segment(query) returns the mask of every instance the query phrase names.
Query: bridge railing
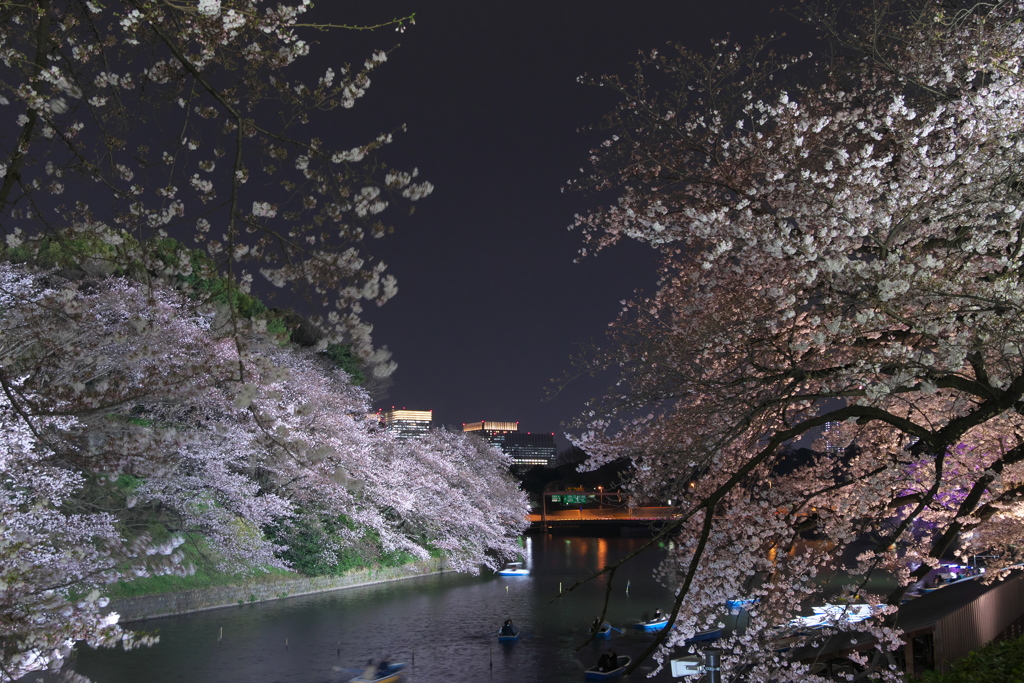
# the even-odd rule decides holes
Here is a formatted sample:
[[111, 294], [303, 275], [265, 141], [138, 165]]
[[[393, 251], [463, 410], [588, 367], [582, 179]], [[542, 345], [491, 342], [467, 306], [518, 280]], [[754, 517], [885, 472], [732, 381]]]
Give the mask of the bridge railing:
[[635, 507], [633, 508], [590, 508], [547, 511], [546, 515], [540, 514], [530, 514], [527, 518], [533, 523], [551, 522], [584, 521], [638, 521], [671, 519], [679, 513], [676, 507]]

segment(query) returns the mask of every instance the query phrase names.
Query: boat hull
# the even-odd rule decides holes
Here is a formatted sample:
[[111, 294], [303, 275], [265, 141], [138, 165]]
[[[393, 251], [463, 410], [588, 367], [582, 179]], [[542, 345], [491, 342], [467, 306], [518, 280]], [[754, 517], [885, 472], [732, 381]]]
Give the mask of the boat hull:
[[525, 576], [529, 575], [529, 569], [521, 562], [509, 562], [496, 572], [500, 576]]
[[631, 661], [631, 657], [622, 655], [617, 657], [617, 667], [609, 671], [601, 671], [594, 667], [585, 671], [585, 680], [592, 680], [596, 681], [603, 680], [610, 680], [622, 675]]
[[721, 638], [724, 630], [720, 628], [718, 629], [714, 629], [698, 632], [693, 636], [685, 641], [687, 643], [697, 643], [712, 642]]
[[350, 683], [397, 683], [403, 680], [403, 672], [406, 666], [404, 663], [397, 663], [389, 666], [380, 676], [367, 678], [362, 674], [350, 680]]
[[668, 624], [668, 618], [655, 621], [645, 621], [634, 624], [634, 628], [646, 632], [658, 632], [665, 629]]

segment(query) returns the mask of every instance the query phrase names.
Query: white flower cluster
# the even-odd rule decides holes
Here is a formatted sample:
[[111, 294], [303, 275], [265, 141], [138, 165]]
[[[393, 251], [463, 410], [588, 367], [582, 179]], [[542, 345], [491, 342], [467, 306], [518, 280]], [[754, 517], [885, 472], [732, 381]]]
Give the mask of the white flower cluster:
[[252, 215], [255, 217], [272, 218], [276, 216], [277, 212], [277, 207], [268, 202], [255, 201], [252, 206]]
[[377, 214], [383, 211], [387, 206], [387, 202], [379, 198], [381, 192], [379, 188], [371, 186], [366, 186], [360, 190], [354, 201], [353, 208], [356, 215], [360, 217]]
[[332, 155], [331, 160], [333, 163], [356, 162], [361, 161], [365, 156], [365, 150], [361, 147], [356, 147], [346, 151], [338, 152]]
[[199, 0], [197, 8], [197, 11], [201, 16], [214, 17], [219, 15], [221, 11], [221, 0]]

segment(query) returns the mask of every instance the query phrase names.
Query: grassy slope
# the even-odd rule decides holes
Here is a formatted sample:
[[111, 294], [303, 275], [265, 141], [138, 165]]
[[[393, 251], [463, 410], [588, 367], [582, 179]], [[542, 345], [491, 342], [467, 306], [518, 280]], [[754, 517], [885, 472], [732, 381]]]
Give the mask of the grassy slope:
[[258, 580], [262, 577], [272, 579], [284, 576], [299, 577], [299, 573], [273, 568], [264, 568], [242, 573], [230, 573], [219, 570], [204, 541], [200, 538], [192, 538], [181, 547], [185, 555], [185, 564], [191, 565], [195, 571], [187, 576], [155, 576], [139, 578], [129, 582], [120, 582], [113, 584], [106, 589], [105, 594], [112, 599], [132, 597], [238, 584], [244, 581]]

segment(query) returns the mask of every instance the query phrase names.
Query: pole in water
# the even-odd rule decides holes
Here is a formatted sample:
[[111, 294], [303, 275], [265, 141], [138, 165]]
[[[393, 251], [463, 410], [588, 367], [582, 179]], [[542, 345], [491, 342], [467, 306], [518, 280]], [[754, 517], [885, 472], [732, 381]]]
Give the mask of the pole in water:
[[630, 580], [627, 580], [626, 591], [627, 597], [629, 593], [630, 584]]
[[489, 658], [490, 660], [489, 665], [489, 669], [492, 674], [493, 674], [493, 649], [489, 647]]
[[561, 581], [559, 584], [559, 594], [561, 594], [563, 592], [562, 583]]
[[285, 641], [285, 645], [286, 649], [287, 650], [289, 646], [288, 638], [286, 637]]
[[506, 591], [508, 595], [509, 590], [509, 586], [507, 584], [506, 587]]
[[337, 656], [340, 657], [340, 640], [338, 641], [337, 652]]
[[221, 642], [223, 637], [223, 626], [221, 626], [220, 629], [218, 638], [218, 642]]

